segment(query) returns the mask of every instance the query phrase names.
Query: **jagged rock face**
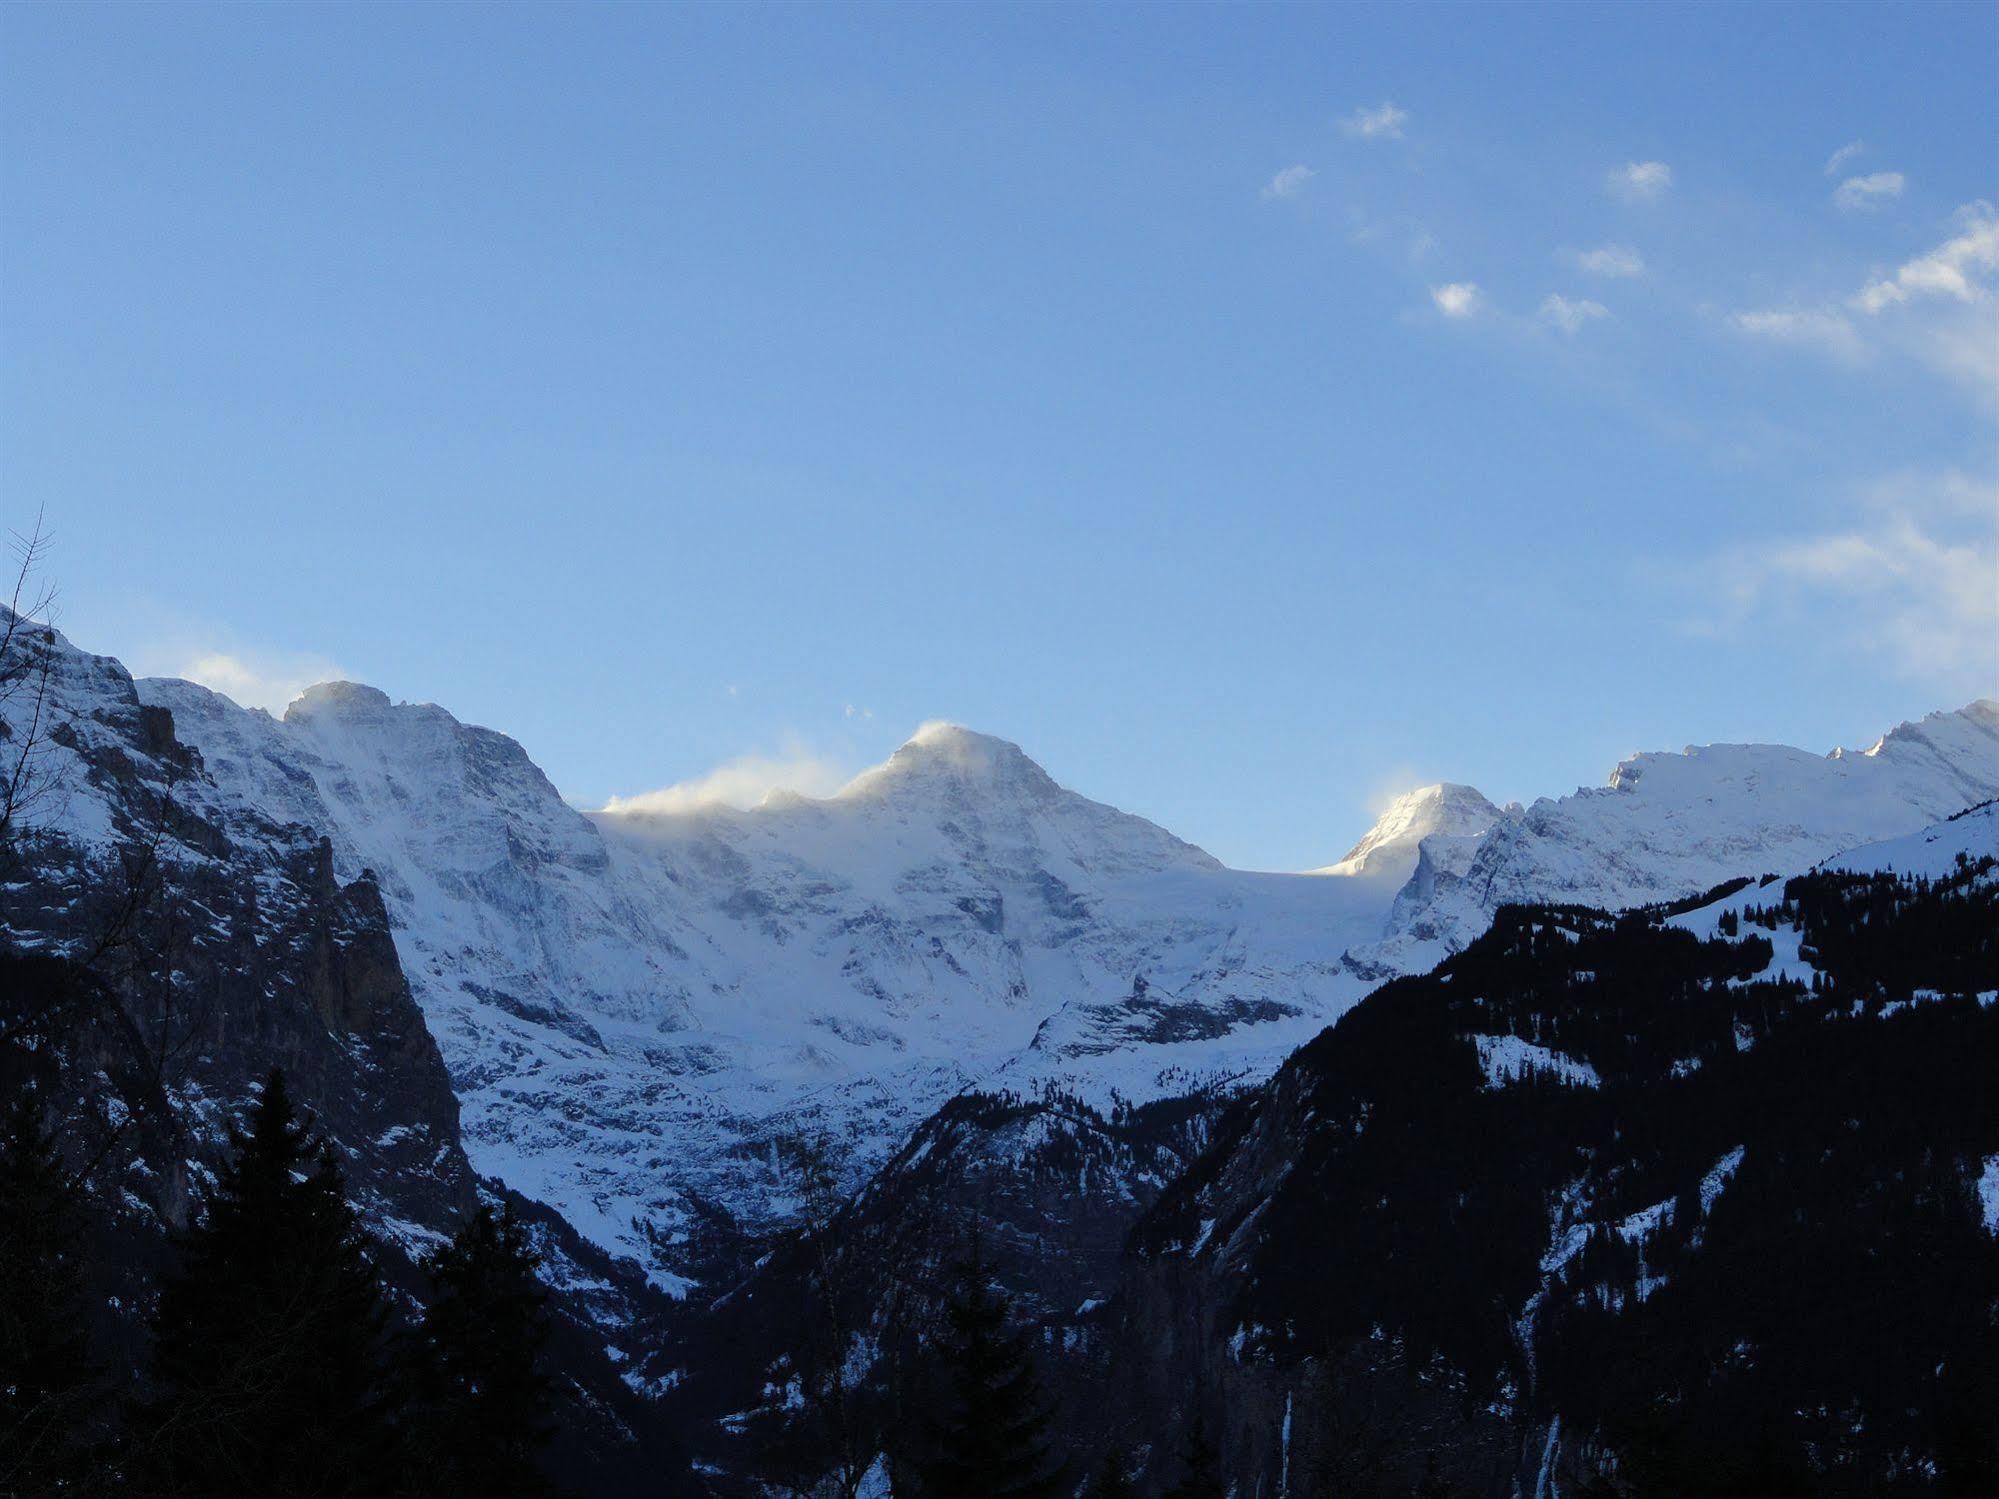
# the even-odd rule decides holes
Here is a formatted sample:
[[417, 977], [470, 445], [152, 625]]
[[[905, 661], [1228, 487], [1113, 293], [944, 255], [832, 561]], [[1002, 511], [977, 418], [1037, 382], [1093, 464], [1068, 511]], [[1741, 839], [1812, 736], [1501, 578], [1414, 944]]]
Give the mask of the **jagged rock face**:
[[[473, 1178], [457, 1140], [457, 1105], [441, 1060], [402, 974], [380, 894], [370, 879], [337, 880], [325, 838], [314, 828], [261, 816], [222, 795], [198, 754], [176, 738], [170, 712], [141, 702], [131, 679], [115, 661], [78, 651], [56, 636], [37, 773], [49, 791], [28, 809], [8, 851], [13, 867], [0, 895], [0, 932], [12, 949], [87, 960], [123, 1009], [130, 1066], [164, 1088], [178, 1120], [191, 1128], [196, 1169], [209, 1169], [225, 1149], [228, 1125], [272, 1066], [281, 1066], [341, 1153], [370, 1226], [410, 1254], [434, 1242], [471, 1198]], [[189, 1198], [170, 1172], [143, 1191], [166, 1226], [181, 1226]], [[7, 740], [18, 747], [32, 735], [25, 694], [7, 702]]]
[[[283, 814], [314, 810], [297, 791], [256, 802], [219, 783], [201, 754], [177, 738], [171, 708], [144, 702], [118, 663], [79, 651], [53, 636], [47, 694], [15, 693], [0, 713], [0, 743], [18, 751], [38, 710], [47, 736], [35, 758], [41, 787], [0, 854], [0, 1031], [57, 1000], [60, 1016], [36, 1032], [37, 1045], [0, 1048], [0, 1089], [31, 1080], [52, 1101], [72, 1166], [89, 1163], [107, 1311], [94, 1343], [107, 1359], [144, 1367], [143, 1311], [174, 1231], [185, 1227], [231, 1148], [229, 1135], [273, 1066], [334, 1148], [393, 1295], [406, 1305], [424, 1291], [416, 1261], [451, 1237], [477, 1194], [496, 1199], [500, 1189], [480, 1186], [463, 1151], [452, 1083], [403, 970], [382, 892], [371, 872], [337, 873], [334, 851], [320, 830]], [[544, 1206], [518, 1197], [554, 1289], [552, 1368], [575, 1402], [553, 1449], [556, 1466], [595, 1493], [656, 1492], [666, 1445], [642, 1397], [657, 1393], [663, 1298]], [[615, 1368], [606, 1363], [607, 1327], [623, 1338]], [[508, 743], [495, 738], [495, 761], [506, 768]]]
[[1641, 1492], [1769, 1493], [1802, 1482], [1818, 1492], [1932, 1492], [1999, 1462], [1988, 1417], [1999, 1388], [1999, 1118], [1983, 1095], [1999, 1054], [1999, 806], [1986, 805], [1919, 835], [1848, 854], [1794, 881], [1733, 880], [1708, 898], [1620, 918], [1576, 907], [1518, 907], [1431, 976], [1398, 980], [1356, 1008], [1218, 1126], [1217, 1146], [1140, 1222], [1120, 1310], [1134, 1419], [1184, 1408], [1188, 1390], [1202, 1391], [1240, 1485], [1309, 1496], [1346, 1493], [1366, 1477], [1407, 1486], [1438, 1456], [1442, 1478], [1493, 1498], [1614, 1476]]

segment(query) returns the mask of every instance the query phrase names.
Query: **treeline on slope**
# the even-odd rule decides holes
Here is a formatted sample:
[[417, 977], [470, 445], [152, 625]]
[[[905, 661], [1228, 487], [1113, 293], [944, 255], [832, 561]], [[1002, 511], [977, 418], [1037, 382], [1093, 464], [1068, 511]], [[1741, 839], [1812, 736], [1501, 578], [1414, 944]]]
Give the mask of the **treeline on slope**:
[[510, 1211], [479, 1207], [455, 1238], [426, 1260], [427, 1296], [420, 1316], [399, 1318], [387, 1297], [332, 1152], [294, 1110], [280, 1073], [265, 1084], [235, 1154], [151, 1291], [143, 1365], [93, 1335], [109, 1269], [91, 1249], [102, 1241], [97, 1205], [62, 1149], [35, 1087], [14, 1088], [0, 1130], [0, 1492], [18, 1494], [389, 1496], [553, 1493], [536, 1460], [556, 1415], [551, 1384], [536, 1366], [547, 1331], [535, 1251]]
[[[1738, 939], [1703, 940], [1650, 914], [1509, 907], [1486, 936], [1431, 975], [1389, 984], [1299, 1053], [1265, 1094], [1226, 1121], [1215, 1149], [1170, 1191], [1133, 1236], [1140, 1257], [1164, 1267], [1200, 1236], [1237, 1248], [1217, 1326], [1243, 1330], [1236, 1350], [1210, 1354], [1224, 1385], [1235, 1362], [1309, 1374], [1318, 1394], [1288, 1450], [1307, 1492], [1403, 1493], [1420, 1480], [1488, 1492], [1495, 1430], [1540, 1431], [1558, 1416], [1568, 1476], [1617, 1495], [1999, 1492], [1999, 1242], [1987, 1228], [1975, 1184], [1999, 1151], [1999, 1005], [1999, 886], [1988, 858], [1935, 880], [1818, 872], [1743, 906]], [[1498, 1085], [1482, 1064], [1474, 1036], [1517, 1037], [1569, 1060]], [[1798, 927], [1810, 982], [1765, 977], [1778, 924]], [[1373, 1448], [1372, 1477], [1308, 1482]], [[1228, 1193], [1255, 1152], [1289, 1162]], [[1444, 1396], [1457, 1407], [1457, 1424], [1410, 1418]], [[1570, 1064], [1592, 1067], [1600, 1085], [1583, 1085]]]

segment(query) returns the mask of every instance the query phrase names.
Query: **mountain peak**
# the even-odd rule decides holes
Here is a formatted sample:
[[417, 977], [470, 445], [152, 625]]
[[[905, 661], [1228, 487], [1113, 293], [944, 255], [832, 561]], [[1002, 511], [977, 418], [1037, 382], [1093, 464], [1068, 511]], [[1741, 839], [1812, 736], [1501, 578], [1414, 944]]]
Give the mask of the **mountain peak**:
[[1312, 873], [1349, 876], [1362, 875], [1406, 879], [1414, 867], [1419, 843], [1429, 835], [1472, 836], [1482, 833], [1500, 817], [1500, 810], [1475, 788], [1457, 783], [1436, 783], [1405, 792], [1389, 805], [1366, 835], [1338, 862]]
[[1890, 730], [1862, 753], [1870, 758], [1906, 746], [1930, 746], [1939, 735], [1950, 741], [1968, 736], [1974, 740], [1984, 736], [1999, 736], [1999, 701], [1979, 697], [1958, 710], [1941, 710], [1925, 715], [1921, 720], [1907, 721]]
[[389, 696], [379, 689], [364, 684], [341, 680], [317, 683], [305, 689], [285, 710], [284, 721], [295, 722], [315, 716], [370, 717], [386, 712], [392, 705]]
[[843, 798], [890, 795], [915, 787], [941, 785], [1029, 794], [1038, 798], [1059, 792], [1059, 788], [1043, 769], [1012, 742], [945, 721], [932, 721], [921, 726], [886, 762], [857, 776], [838, 794]]

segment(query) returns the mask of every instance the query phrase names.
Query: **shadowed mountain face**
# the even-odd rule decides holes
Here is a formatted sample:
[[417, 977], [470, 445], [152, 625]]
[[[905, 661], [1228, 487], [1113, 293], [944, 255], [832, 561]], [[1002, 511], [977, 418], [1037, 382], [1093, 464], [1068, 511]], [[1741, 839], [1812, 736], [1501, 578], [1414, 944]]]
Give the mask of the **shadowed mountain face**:
[[[472, 1200], [472, 1175], [458, 1144], [457, 1105], [435, 1045], [405, 982], [378, 886], [358, 870], [342, 880], [320, 829], [243, 806], [221, 789], [163, 709], [143, 703], [119, 663], [75, 650], [55, 637], [39, 726], [30, 721], [28, 693], [7, 702], [4, 738], [12, 746], [32, 745], [37, 778], [46, 789], [14, 829], [6, 853], [12, 867], [0, 893], [0, 933], [13, 951], [85, 961], [103, 990], [94, 1002], [120, 1004], [126, 1077], [151, 1085], [193, 1131], [197, 1160], [213, 1160], [232, 1117], [272, 1065], [282, 1066], [363, 1182], [363, 1210], [377, 1230], [412, 1253], [435, 1241], [435, 1225]], [[184, 1222], [185, 1185], [137, 1185], [170, 1228]]]
[[1736, 880], [1705, 902], [1617, 918], [1579, 907], [1507, 907], [1488, 933], [1428, 976], [1392, 982], [1302, 1051], [1223, 1123], [1215, 1148], [1168, 1190], [1139, 1226], [1123, 1298], [1128, 1368], [1149, 1372], [1133, 1412], [1180, 1410], [1200, 1390], [1242, 1481], [1275, 1483], [1288, 1466], [1294, 1495], [1407, 1490], [1441, 1457], [1440, 1477], [1480, 1495], [1609, 1482], [1643, 1493], [1973, 1493], [1999, 1470], [1999, 1115], [1986, 1095], [1999, 1054], [1999, 816], [1990, 804], [1914, 838], [1843, 856], [1824, 871], [1786, 880]]
[[[0, 746], [32, 763], [34, 789], [0, 849], [0, 1098], [32, 1084], [58, 1128], [65, 1164], [88, 1180], [92, 1195], [94, 1346], [113, 1368], [144, 1369], [143, 1317], [174, 1236], [187, 1229], [235, 1148], [231, 1137], [274, 1067], [330, 1145], [373, 1246], [370, 1252], [400, 1308], [424, 1294], [418, 1261], [448, 1241], [478, 1199], [505, 1196], [501, 1183], [479, 1181], [464, 1155], [451, 1080], [402, 968], [380, 885], [364, 870], [342, 879], [324, 833], [225, 791], [161, 705], [144, 703], [121, 666], [50, 638], [45, 692], [39, 671], [0, 706]], [[643, 1329], [664, 1310], [633, 1268], [613, 1262], [547, 1209], [525, 1207], [555, 1290], [552, 1367], [565, 1387], [582, 1391], [576, 1418], [553, 1450], [562, 1471], [617, 1492], [649, 1418], [642, 1400], [603, 1356], [604, 1325]]]

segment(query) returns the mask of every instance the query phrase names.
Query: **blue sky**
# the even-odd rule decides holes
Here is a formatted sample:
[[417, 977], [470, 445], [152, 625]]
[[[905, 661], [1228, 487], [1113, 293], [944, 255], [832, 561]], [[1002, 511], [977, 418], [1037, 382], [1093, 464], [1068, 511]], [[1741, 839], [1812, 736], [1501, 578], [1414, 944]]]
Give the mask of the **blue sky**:
[[1828, 747], [1999, 688], [1998, 12], [1988, 5], [1726, 7], [343, 8], [7, 7], [0, 37], [0, 494], [13, 527], [46, 510], [65, 627], [81, 644], [274, 704], [299, 682], [346, 674], [511, 732], [579, 803], [698, 780], [748, 795], [774, 776], [820, 789], [940, 716], [1015, 738], [1070, 786], [1150, 816], [1235, 863], [1291, 868], [1337, 858], [1387, 791], [1442, 777], [1521, 799], [1597, 782], [1628, 751], [1750, 737]]

